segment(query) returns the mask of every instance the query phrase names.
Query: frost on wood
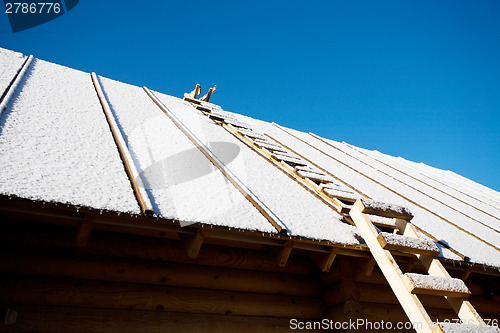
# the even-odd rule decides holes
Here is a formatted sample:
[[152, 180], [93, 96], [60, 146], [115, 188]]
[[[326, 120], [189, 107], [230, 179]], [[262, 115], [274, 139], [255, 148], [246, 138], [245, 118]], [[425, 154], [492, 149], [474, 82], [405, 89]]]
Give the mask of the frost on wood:
[[371, 213], [377, 216], [377, 212], [378, 212], [390, 215], [394, 215], [394, 217], [398, 217], [398, 216], [411, 218], [413, 216], [411, 212], [405, 207], [399, 205], [376, 201], [366, 199], [362, 199], [363, 204], [365, 208], [363, 212]]
[[298, 169], [297, 174], [304, 178], [310, 178], [310, 179], [326, 183], [330, 183], [334, 181], [335, 180], [331, 177], [325, 174], [322, 175], [317, 173], [300, 170], [299, 171]]
[[415, 288], [428, 289], [447, 291], [450, 291], [462, 293], [469, 293], [469, 290], [463, 281], [459, 279], [455, 278], [449, 278], [437, 276], [416, 274], [417, 273], [407, 273], [405, 274], [409, 279]]
[[381, 234], [387, 245], [392, 247], [409, 248], [422, 251], [440, 253], [439, 249], [435, 243], [431, 240], [423, 238], [419, 238], [409, 237], [391, 233], [381, 232]]
[[471, 324], [449, 323], [438, 323], [444, 333], [500, 333], [500, 329], [494, 326], [478, 325]]

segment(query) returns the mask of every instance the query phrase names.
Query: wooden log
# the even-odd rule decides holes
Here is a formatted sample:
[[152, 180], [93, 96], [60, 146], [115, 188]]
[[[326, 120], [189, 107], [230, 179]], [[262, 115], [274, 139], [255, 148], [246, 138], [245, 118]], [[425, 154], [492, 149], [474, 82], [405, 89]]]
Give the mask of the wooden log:
[[346, 301], [347, 300], [360, 300], [360, 293], [354, 281], [349, 279], [344, 279], [336, 283], [329, 286], [323, 294], [322, 297], [323, 302], [328, 306], [332, 306]]
[[278, 272], [284, 272], [294, 274], [315, 274], [318, 270], [310, 260], [301, 256], [292, 256], [288, 261], [286, 267], [280, 267], [269, 254], [263, 251], [259, 251], [208, 245], [203, 245], [196, 259], [189, 258], [181, 242], [172, 240], [121, 234], [113, 234], [94, 231], [85, 248], [76, 249], [74, 241], [74, 229], [64, 227], [30, 224], [29, 229], [25, 226], [21, 229], [15, 228], [4, 230], [0, 236], [0, 243], [8, 247], [16, 248], [20, 247], [38, 249], [51, 249], [56, 248], [100, 255], [149, 259], [155, 260], [166, 261], [194, 263], [212, 266], [230, 267], [234, 268]]
[[13, 275], [0, 277], [0, 288], [1, 302], [7, 304], [16, 303], [38, 305], [65, 306], [92, 308], [123, 309], [149, 311], [168, 311], [179, 312], [236, 315], [294, 318], [320, 318], [325, 308], [321, 301], [311, 298], [292, 296], [283, 296], [201, 289], [158, 286], [89, 280], [81, 280], [57, 278], [31, 277]]
[[94, 224], [93, 220], [94, 220], [91, 214], [86, 214], [86, 215], [83, 221], [77, 223], [77, 232], [76, 243], [77, 247], [84, 247], [87, 245], [90, 234], [91, 231]]
[[[0, 330], [4, 332], [25, 332], [58, 333], [62, 332], [83, 333], [93, 332], [108, 333], [120, 332], [125, 333], [141, 332], [146, 333], [169, 332], [206, 332], [229, 333], [237, 332], [241, 333], [270, 332], [286, 333], [290, 331], [290, 320], [286, 318], [236, 316], [232, 315], [215, 315], [180, 313], [157, 311], [143, 311], [100, 309], [69, 307], [37, 306], [29, 305], [18, 305], [14, 307], [18, 314], [17, 322], [12, 325], [2, 325]], [[300, 332], [312, 332], [307, 329]]]
[[197, 258], [202, 245], [206, 233], [204, 228], [199, 228], [195, 234], [193, 235], [183, 235], [181, 236], [181, 240], [183, 243], [185, 247], [188, 257], [192, 259], [196, 259]]
[[61, 253], [50, 251], [38, 251], [2, 250], [0, 254], [0, 272], [15, 274], [50, 276], [59, 277], [69, 277], [95, 280], [114, 281], [210, 289], [304, 296], [318, 296], [321, 290], [321, 284], [318, 278], [314, 276], [296, 275], [282, 273], [242, 270], [237, 269], [180, 263], [164, 262], [136, 259], [121, 258], [83, 254]]

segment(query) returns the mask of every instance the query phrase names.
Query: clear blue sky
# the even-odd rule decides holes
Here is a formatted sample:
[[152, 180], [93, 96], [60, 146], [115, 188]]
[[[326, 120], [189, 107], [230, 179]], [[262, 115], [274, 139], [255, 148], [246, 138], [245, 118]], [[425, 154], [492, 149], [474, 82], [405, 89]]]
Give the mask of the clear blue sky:
[[12, 33], [5, 13], [0, 13], [0, 46], [88, 72], [94, 71], [101, 75], [136, 85], [147, 87], [180, 97], [200, 82], [204, 91], [215, 83], [219, 88], [211, 100], [225, 109], [366, 148], [451, 170], [500, 191], [500, 0], [456, 1], [249, 1], [111, 1], [81, 0], [75, 8], [61, 17], [45, 24], [22, 32]]

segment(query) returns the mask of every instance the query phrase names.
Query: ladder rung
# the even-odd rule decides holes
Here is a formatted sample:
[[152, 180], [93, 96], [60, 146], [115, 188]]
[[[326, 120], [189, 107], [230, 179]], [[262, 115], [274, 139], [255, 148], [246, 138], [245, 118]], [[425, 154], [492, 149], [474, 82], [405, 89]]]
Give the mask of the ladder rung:
[[438, 324], [441, 329], [443, 333], [500, 333], [500, 329], [496, 326], [482, 325], [478, 325], [462, 323], [440, 323]]
[[251, 138], [258, 139], [264, 139], [266, 138], [262, 135], [258, 133], [254, 132], [250, 130], [240, 128], [239, 130], [238, 128], [238, 132], [242, 134]]
[[359, 196], [352, 192], [348, 192], [340, 190], [334, 189], [328, 187], [324, 187], [322, 191], [330, 197], [335, 197], [344, 200], [349, 201], [354, 203], [359, 197]]
[[410, 221], [413, 216], [409, 210], [405, 207], [393, 204], [389, 204], [387, 203], [374, 201], [367, 199], [362, 199], [362, 203], [364, 207], [361, 213], [376, 215], [384, 217], [402, 219]]
[[192, 103], [196, 104], [200, 104], [201, 102], [195, 98], [193, 98], [189, 96], [187, 95], [189, 94], [184, 94], [184, 100], [185, 100]]
[[303, 171], [310, 172], [322, 175], [324, 175], [326, 174], [322, 171], [318, 169], [314, 168], [310, 166], [297, 166], [296, 168], [295, 166], [295, 171]]
[[247, 129], [251, 129], [251, 126], [243, 122], [238, 121], [238, 120], [230, 118], [224, 118], [225, 122], [236, 127], [241, 128]]
[[406, 281], [407, 287], [410, 292], [414, 294], [422, 294], [440, 296], [446, 296], [458, 298], [468, 298], [470, 295], [470, 291], [462, 280], [456, 278], [417, 274], [415, 273], [407, 273], [404, 275], [408, 278]]
[[386, 250], [395, 250], [408, 253], [428, 255], [431, 256], [436, 256], [441, 252], [437, 246], [433, 241], [423, 238], [419, 238], [409, 237], [391, 233], [381, 232], [377, 237], [377, 239], [382, 248]]
[[306, 162], [299, 158], [288, 155], [281, 154], [277, 153], [273, 153], [272, 156], [274, 158], [280, 161], [283, 161], [289, 163], [293, 165], [307, 165]]
[[255, 139], [254, 142], [258, 145], [262, 144], [266, 144], [270, 146], [281, 147], [283, 146], [281, 146], [273, 142], [272, 142], [266, 138], [261, 138], [263, 139]]
[[300, 170], [299, 170], [295, 172], [300, 176], [304, 178], [308, 178], [315, 181], [326, 183], [330, 183], [334, 181], [334, 179], [325, 174], [320, 174], [312, 172]]
[[279, 152], [286, 153], [286, 150], [282, 147], [276, 145], [272, 145], [265, 142], [257, 141], [256, 139], [255, 144], [258, 146], [262, 148], [265, 148], [272, 152]]

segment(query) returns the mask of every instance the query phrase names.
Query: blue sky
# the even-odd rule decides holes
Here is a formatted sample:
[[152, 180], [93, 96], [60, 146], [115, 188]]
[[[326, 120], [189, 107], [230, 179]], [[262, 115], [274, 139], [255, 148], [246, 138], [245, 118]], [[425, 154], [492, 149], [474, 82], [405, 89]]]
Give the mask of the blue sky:
[[0, 46], [50, 61], [136, 85], [147, 87], [179, 97], [199, 82], [204, 92], [215, 83], [219, 89], [210, 100], [228, 110], [370, 149], [451, 170], [500, 191], [500, 0], [460, 1], [255, 1], [249, 2], [189, 1], [110, 1], [82, 0], [73, 10], [50, 22], [22, 32], [12, 33], [5, 13], [0, 13]]

